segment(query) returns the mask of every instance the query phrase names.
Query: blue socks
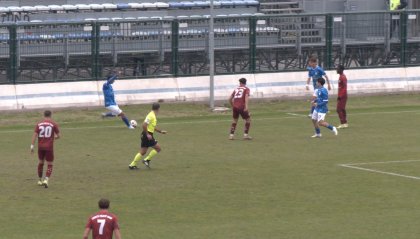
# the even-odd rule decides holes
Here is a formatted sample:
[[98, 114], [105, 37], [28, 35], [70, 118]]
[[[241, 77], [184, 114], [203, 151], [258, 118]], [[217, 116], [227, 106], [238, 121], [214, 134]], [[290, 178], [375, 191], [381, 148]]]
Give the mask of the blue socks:
[[315, 130], [316, 134], [320, 134], [321, 133], [320, 128], [315, 128]]
[[331, 130], [333, 130], [333, 126], [332, 125], [328, 125], [327, 128]]
[[122, 119], [123, 121], [126, 125], [128, 128], [130, 126], [128, 118], [125, 116], [123, 116]]

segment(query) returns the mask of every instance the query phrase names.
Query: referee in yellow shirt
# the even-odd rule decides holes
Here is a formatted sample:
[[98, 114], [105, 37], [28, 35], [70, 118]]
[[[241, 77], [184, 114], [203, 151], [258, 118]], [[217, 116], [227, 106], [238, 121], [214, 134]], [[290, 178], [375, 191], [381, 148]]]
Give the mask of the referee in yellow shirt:
[[161, 151], [161, 148], [157, 141], [154, 139], [153, 135], [155, 131], [165, 135], [167, 132], [156, 127], [157, 121], [156, 115], [158, 114], [160, 107], [159, 103], [152, 103], [152, 110], [146, 117], [142, 125], [142, 130], [143, 128], [141, 139], [141, 147], [139, 152], [135, 155], [134, 159], [129, 166], [130, 170], [138, 169], [137, 164], [141, 159], [147, 152], [149, 147], [153, 148], [146, 157], [141, 161], [150, 169], [150, 164], [151, 158]]

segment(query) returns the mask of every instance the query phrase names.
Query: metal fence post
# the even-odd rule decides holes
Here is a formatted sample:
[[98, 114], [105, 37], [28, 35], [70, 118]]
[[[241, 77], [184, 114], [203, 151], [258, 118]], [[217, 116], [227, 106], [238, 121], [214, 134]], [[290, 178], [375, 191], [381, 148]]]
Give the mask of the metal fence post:
[[400, 30], [401, 50], [401, 56], [400, 54], [401, 60], [401, 65], [406, 67], [407, 63], [406, 55], [407, 51], [407, 31], [408, 25], [407, 23], [408, 19], [408, 15], [405, 11], [400, 13], [400, 19], [401, 23]]
[[17, 78], [17, 64], [18, 66], [17, 57], [18, 59], [17, 52], [17, 43], [18, 45], [17, 38], [17, 27], [16, 25], [12, 25], [8, 27], [9, 33], [9, 54], [10, 58], [9, 65], [9, 72], [8, 76], [9, 78], [9, 82], [16, 84]]
[[95, 22], [96, 23], [92, 23], [91, 38], [91, 45], [92, 65], [92, 78], [96, 80], [98, 80], [99, 76], [99, 43], [100, 41], [99, 36], [99, 24]]
[[256, 69], [256, 31], [257, 21], [256, 17], [251, 17], [249, 20], [249, 70], [251, 73], [255, 73]]
[[171, 39], [172, 37], [171, 46], [171, 51], [172, 55], [171, 62], [171, 72], [173, 75], [174, 76], [178, 76], [178, 67], [179, 57], [178, 53], [179, 47], [179, 24], [178, 20], [174, 20], [172, 23], [172, 34]]
[[333, 67], [332, 64], [332, 47], [333, 25], [333, 16], [330, 14], [328, 14], [324, 17], [326, 17], [326, 33], [325, 37], [326, 41], [326, 45], [325, 66], [326, 69], [330, 69]]

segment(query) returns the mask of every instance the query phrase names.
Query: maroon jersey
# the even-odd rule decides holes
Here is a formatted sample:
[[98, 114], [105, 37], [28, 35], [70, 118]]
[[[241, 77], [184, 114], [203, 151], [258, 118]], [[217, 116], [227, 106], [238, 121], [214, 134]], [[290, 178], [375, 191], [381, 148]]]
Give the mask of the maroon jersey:
[[347, 79], [345, 74], [341, 74], [339, 78], [338, 85], [338, 97], [346, 97], [347, 95]]
[[238, 86], [233, 92], [231, 96], [233, 97], [233, 107], [236, 108], [244, 108], [245, 106], [245, 96], [248, 95], [249, 97], [250, 93], [250, 89], [248, 87], [244, 86]]
[[47, 150], [52, 151], [53, 149], [54, 140], [55, 134], [59, 134], [59, 129], [57, 124], [53, 121], [50, 119], [43, 119], [45, 120], [39, 122], [35, 127], [35, 131], [38, 135], [38, 149]]
[[117, 218], [114, 214], [110, 213], [106, 210], [102, 210], [97, 213], [91, 216], [88, 220], [87, 225], [86, 223], [86, 228], [90, 228], [92, 231], [92, 235], [93, 239], [112, 239], [113, 235], [113, 231], [116, 229], [119, 229], [118, 219]]

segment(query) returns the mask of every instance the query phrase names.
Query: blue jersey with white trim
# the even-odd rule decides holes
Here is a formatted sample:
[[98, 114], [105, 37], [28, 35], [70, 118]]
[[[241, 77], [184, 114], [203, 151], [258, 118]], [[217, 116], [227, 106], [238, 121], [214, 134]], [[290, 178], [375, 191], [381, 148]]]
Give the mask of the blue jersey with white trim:
[[112, 85], [107, 80], [107, 82], [103, 84], [103, 90], [105, 105], [105, 107], [111, 106], [113, 105], [117, 105], [115, 100], [114, 91]]
[[313, 83], [313, 87], [316, 88], [316, 84], [317, 80], [326, 74], [322, 67], [318, 66], [314, 67], [316, 68], [308, 67], [307, 66], [308, 74], [308, 78], [312, 78]]
[[318, 113], [327, 113], [328, 111], [328, 91], [326, 88], [322, 87], [321, 87], [316, 90], [317, 97], [316, 101], [317, 105], [315, 109]]

